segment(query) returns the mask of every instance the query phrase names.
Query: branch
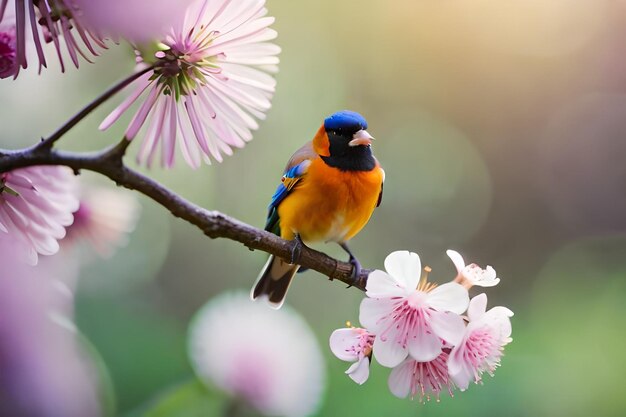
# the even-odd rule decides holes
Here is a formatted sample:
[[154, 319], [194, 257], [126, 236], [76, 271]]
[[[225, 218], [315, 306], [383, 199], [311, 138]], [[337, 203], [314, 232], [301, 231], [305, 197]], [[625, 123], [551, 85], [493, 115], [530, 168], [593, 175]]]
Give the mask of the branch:
[[42, 148], [51, 148], [53, 144], [78, 123], [98, 107], [118, 92], [146, 73], [154, 69], [155, 65], [144, 68], [137, 72], [115, 84], [67, 121], [58, 129], [46, 139], [42, 139], [42, 141], [35, 146]]
[[[239, 242], [252, 250], [258, 249], [285, 259], [291, 259], [295, 241], [287, 241], [269, 232], [256, 228], [217, 211], [210, 211], [194, 204], [168, 189], [156, 181], [124, 165], [122, 159], [129, 141], [123, 139], [119, 144], [99, 152], [89, 153], [79, 153], [62, 151], [47, 147], [35, 147], [17, 151], [0, 150], [0, 173], [23, 167], [39, 165], [62, 165], [70, 167], [77, 173], [83, 169], [96, 172], [108, 177], [118, 185], [142, 193], [167, 209], [176, 217], [183, 219], [199, 228], [210, 238], [225, 238]], [[352, 278], [352, 264], [335, 259], [313, 249], [304, 246], [295, 260], [301, 266], [315, 270], [327, 276], [331, 280], [335, 279], [364, 291], [370, 270], [362, 270], [358, 277]]]

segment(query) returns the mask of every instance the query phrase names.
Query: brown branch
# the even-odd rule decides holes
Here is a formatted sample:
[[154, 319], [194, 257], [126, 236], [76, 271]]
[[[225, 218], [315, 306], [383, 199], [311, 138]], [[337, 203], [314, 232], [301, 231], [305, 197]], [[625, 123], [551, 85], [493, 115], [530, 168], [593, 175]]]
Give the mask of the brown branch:
[[55, 142], [93, 111], [103, 103], [140, 77], [155, 68], [155, 65], [152, 65], [132, 74], [128, 77], [115, 84], [77, 113], [46, 139], [42, 139], [36, 146], [42, 148], [51, 148]]
[[[61, 151], [48, 147], [33, 147], [25, 150], [13, 151], [0, 150], [0, 173], [23, 167], [41, 165], [62, 165], [70, 167], [77, 173], [83, 169], [96, 172], [108, 177], [118, 185], [137, 191], [147, 196], [170, 211], [175, 216], [195, 225], [211, 238], [225, 238], [239, 242], [252, 250], [257, 249], [287, 259], [291, 259], [294, 241], [287, 241], [269, 232], [256, 228], [217, 211], [209, 211], [183, 198], [152, 179], [124, 165], [122, 159], [128, 143], [124, 138], [119, 144], [99, 152], [91, 153], [78, 153]], [[304, 247], [295, 261], [304, 267], [318, 271], [331, 279], [335, 279], [364, 291], [369, 270], [362, 270], [358, 277], [352, 278], [352, 264], [334, 259], [318, 251]]]

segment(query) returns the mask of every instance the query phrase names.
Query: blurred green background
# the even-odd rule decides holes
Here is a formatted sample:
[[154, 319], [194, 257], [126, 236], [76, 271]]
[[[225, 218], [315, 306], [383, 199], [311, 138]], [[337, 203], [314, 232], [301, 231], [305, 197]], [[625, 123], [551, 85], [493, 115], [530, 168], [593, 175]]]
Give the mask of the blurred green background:
[[[432, 269], [431, 279], [442, 283], [452, 278], [455, 270], [445, 254], [447, 247], [460, 251], [467, 260], [494, 266], [503, 282], [487, 291], [491, 305], [505, 305], [513, 310], [513, 342], [506, 349], [501, 368], [482, 385], [426, 405], [394, 398], [386, 388], [388, 371], [376, 365], [368, 382], [360, 388], [343, 374], [348, 365], [332, 357], [327, 346], [328, 335], [347, 320], [358, 322], [358, 307], [363, 294], [312, 272], [303, 273], [290, 291], [289, 302], [312, 325], [328, 361], [328, 387], [319, 416], [471, 416], [620, 416], [626, 414], [626, 397], [623, 393], [626, 364], [626, 163], [626, 3], [607, 0], [494, 0], [314, 1], [270, 0], [268, 6], [283, 49], [274, 105], [252, 142], [222, 163], [192, 171], [179, 157], [175, 170], [152, 169], [149, 174], [196, 203], [262, 227], [267, 204], [290, 154], [313, 135], [326, 115], [346, 107], [365, 115], [376, 140], [374, 151], [387, 172], [383, 204], [351, 245], [365, 266], [381, 268], [386, 255], [396, 249], [415, 250]], [[119, 415], [132, 413], [166, 390], [192, 377], [185, 350], [186, 326], [194, 312], [209, 299], [226, 289], [249, 289], [267, 256], [226, 240], [212, 241], [143, 197], [142, 216], [126, 250], [84, 269], [76, 298], [76, 322], [100, 354], [111, 377]], [[133, 70], [133, 52], [122, 45], [104, 53], [95, 63], [61, 75], [54, 67], [38, 77], [33, 70], [25, 71], [15, 83], [0, 83], [0, 122], [4, 146], [24, 146], [47, 134], [98, 93]], [[129, 117], [106, 133], [97, 131], [98, 124], [120, 99], [116, 99], [83, 122], [59, 144], [73, 150], [100, 149], [121, 137]], [[335, 245], [321, 245], [328, 254], [345, 257]], [[86, 174], [83, 178], [107, 184], [105, 180]]]

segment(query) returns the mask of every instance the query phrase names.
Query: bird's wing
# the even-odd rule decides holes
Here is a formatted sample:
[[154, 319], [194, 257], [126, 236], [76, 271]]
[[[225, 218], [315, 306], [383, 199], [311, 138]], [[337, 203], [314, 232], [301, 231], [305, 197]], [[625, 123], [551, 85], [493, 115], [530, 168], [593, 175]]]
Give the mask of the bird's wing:
[[[376, 207], [379, 207], [382, 202], [383, 194], [383, 189], [385, 178], [385, 171], [381, 168], [380, 168], [382, 172], [383, 176], [383, 179], [382, 179], [380, 191], [377, 202]], [[377, 162], [378, 164], [378, 161]]]
[[312, 161], [318, 155], [314, 152], [311, 141], [296, 151], [289, 161], [279, 184], [273, 196], [268, 208], [268, 214], [265, 229], [274, 233], [280, 236], [280, 229], [278, 213], [277, 209], [280, 204], [289, 194], [295, 186], [303, 177]]

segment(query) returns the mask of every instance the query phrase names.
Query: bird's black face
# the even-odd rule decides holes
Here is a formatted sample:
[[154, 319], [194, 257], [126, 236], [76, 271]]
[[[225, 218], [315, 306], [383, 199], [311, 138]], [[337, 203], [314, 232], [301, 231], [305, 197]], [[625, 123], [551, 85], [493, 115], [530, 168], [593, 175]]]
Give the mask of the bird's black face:
[[335, 113], [325, 119], [324, 126], [329, 142], [328, 146], [329, 156], [322, 156], [322, 159], [330, 166], [338, 168], [345, 171], [370, 171], [376, 166], [376, 162], [372, 154], [370, 145], [373, 138], [366, 130], [368, 125], [365, 119], [358, 113], [346, 110]]
[[376, 164], [371, 151], [371, 142], [373, 139], [366, 130], [362, 129], [355, 130], [351, 129], [336, 129], [334, 130], [327, 130], [327, 134], [329, 141], [329, 150], [330, 156], [322, 158], [329, 165], [347, 171], [368, 171], [373, 170]]

